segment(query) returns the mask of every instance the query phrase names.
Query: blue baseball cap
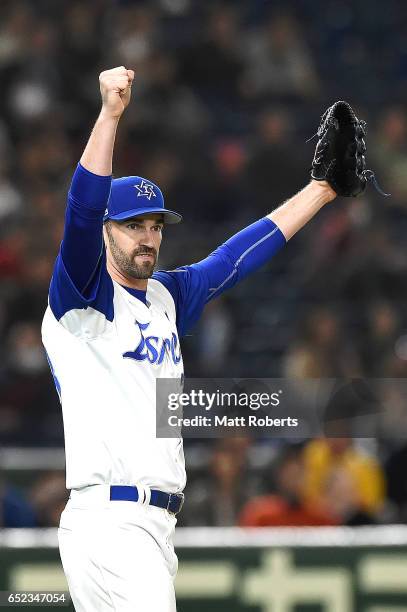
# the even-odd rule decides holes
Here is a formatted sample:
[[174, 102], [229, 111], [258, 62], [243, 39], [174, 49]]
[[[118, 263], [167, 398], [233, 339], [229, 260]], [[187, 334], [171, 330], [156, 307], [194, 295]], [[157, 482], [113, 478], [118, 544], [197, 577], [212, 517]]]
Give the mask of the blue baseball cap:
[[104, 217], [104, 221], [110, 219], [119, 221], [147, 214], [156, 213], [161, 213], [164, 219], [164, 223], [171, 224], [179, 223], [183, 218], [179, 213], [169, 210], [164, 207], [164, 197], [159, 187], [152, 182], [144, 178], [137, 176], [130, 176], [113, 179], [107, 208]]

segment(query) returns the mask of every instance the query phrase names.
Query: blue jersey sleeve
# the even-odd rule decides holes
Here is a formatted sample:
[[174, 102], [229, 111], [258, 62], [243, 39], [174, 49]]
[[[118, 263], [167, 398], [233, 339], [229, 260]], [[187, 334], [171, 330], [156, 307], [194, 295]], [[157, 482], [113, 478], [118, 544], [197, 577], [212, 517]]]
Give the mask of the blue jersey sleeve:
[[49, 299], [50, 306], [53, 313], [58, 321], [68, 312], [75, 309], [85, 309], [90, 306], [96, 310], [104, 314], [109, 321], [113, 321], [113, 284], [106, 268], [106, 256], [104, 251], [86, 292], [80, 292], [68, 272], [60, 252], [57, 258], [50, 286]]
[[107, 272], [103, 236], [103, 218], [111, 188], [111, 176], [99, 176], [90, 172], [78, 163], [68, 195], [63, 238], [52, 276], [49, 297], [50, 307], [58, 320], [67, 312], [75, 308], [86, 308], [90, 305], [104, 313], [109, 319], [112, 315], [112, 307], [110, 298], [113, 294], [112, 282]]
[[217, 297], [269, 261], [278, 250], [286, 244], [286, 239], [278, 227], [267, 217], [254, 223], [236, 234], [219, 247], [206, 258], [200, 262], [168, 272], [158, 271], [152, 276], [164, 285], [172, 295], [176, 307], [178, 332], [181, 336], [185, 335], [199, 318], [206, 303]]

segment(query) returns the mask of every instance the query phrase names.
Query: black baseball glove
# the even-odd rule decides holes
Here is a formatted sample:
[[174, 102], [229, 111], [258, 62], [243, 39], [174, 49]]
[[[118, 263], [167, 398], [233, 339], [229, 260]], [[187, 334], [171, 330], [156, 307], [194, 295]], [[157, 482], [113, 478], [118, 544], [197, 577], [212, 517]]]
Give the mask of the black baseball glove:
[[325, 111], [321, 118], [317, 133], [318, 139], [312, 164], [311, 177], [319, 181], [327, 181], [338, 195], [348, 197], [355, 197], [364, 192], [368, 180], [372, 180], [377, 190], [383, 195], [390, 195], [384, 193], [377, 184], [373, 171], [366, 169], [366, 161], [365, 157], [366, 151], [365, 137], [366, 133], [366, 122], [358, 119], [350, 105], [344, 101], [337, 101]]

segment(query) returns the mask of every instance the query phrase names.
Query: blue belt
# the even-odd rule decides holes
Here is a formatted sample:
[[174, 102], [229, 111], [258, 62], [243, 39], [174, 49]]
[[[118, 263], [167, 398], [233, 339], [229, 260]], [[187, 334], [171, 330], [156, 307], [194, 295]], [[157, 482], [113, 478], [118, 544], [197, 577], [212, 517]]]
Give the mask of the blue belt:
[[[151, 489], [151, 495], [149, 504], [166, 510], [170, 513], [175, 515], [181, 511], [184, 501], [184, 493], [167, 493], [162, 491]], [[112, 485], [110, 487], [110, 501], [139, 501], [139, 493], [136, 486]]]

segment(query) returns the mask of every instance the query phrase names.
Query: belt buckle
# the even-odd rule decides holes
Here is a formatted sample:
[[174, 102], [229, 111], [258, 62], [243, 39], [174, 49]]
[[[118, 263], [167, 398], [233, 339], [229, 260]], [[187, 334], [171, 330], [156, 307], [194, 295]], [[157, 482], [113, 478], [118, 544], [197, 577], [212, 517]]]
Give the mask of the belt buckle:
[[[166, 510], [171, 514], [175, 515], [179, 513], [184, 505], [185, 497], [184, 493], [170, 493], [169, 496]], [[176, 513], [170, 509], [170, 505], [172, 500], [172, 497], [180, 498], [180, 504], [179, 508]]]

